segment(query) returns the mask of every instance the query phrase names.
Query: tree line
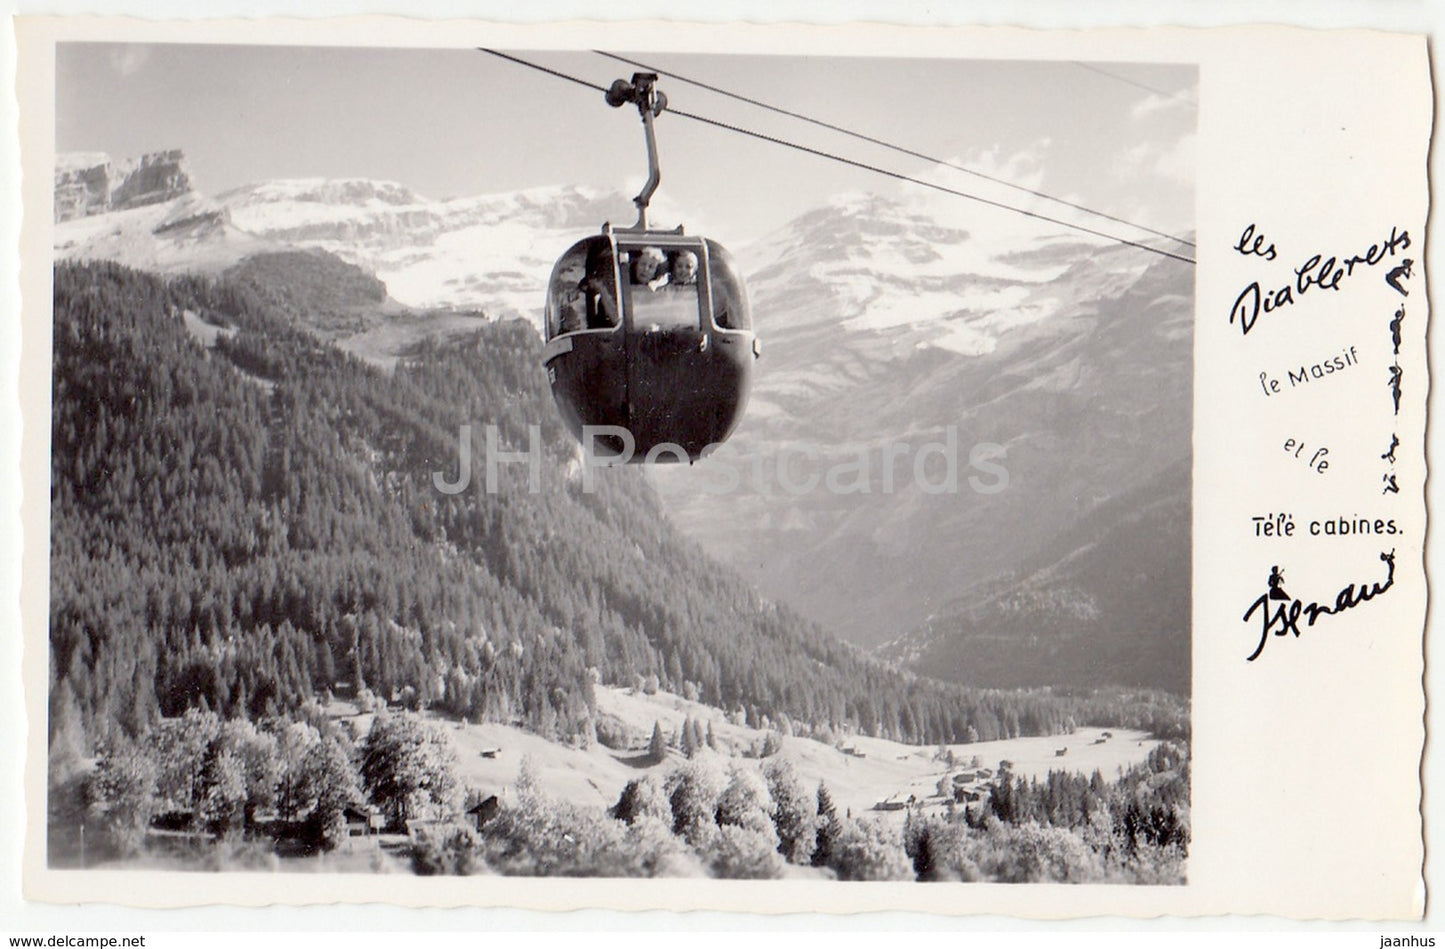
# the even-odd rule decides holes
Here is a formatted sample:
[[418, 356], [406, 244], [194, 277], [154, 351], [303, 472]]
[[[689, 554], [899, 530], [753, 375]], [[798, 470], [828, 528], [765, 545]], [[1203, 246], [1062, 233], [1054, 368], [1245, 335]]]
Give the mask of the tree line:
[[294, 718], [268, 718], [258, 725], [194, 709], [156, 724], [134, 741], [118, 735], [103, 742], [91, 767], [69, 745], [52, 746], [50, 774], [51, 858], [60, 866], [88, 860], [88, 864], [140, 855], [155, 845], [155, 828], [225, 840], [261, 842], [271, 852], [307, 853], [333, 849], [349, 835], [348, 819], [373, 807], [391, 833], [408, 833], [412, 869], [421, 874], [490, 872], [535, 876], [700, 876], [775, 879], [800, 866], [842, 880], [1180, 883], [1188, 851], [1187, 746], [1166, 742], [1114, 781], [1059, 772], [1028, 782], [1001, 768], [983, 804], [924, 811], [925, 800], [900, 823], [840, 811], [825, 783], [805, 784], [786, 753], [752, 760], [720, 755], [704, 745], [673, 767], [653, 770], [627, 783], [612, 808], [581, 807], [548, 795], [531, 760], [524, 759], [512, 791], [479, 826], [468, 808], [486, 795], [461, 785], [452, 746], [441, 728], [410, 712], [378, 712], [363, 737], [313, 704]]

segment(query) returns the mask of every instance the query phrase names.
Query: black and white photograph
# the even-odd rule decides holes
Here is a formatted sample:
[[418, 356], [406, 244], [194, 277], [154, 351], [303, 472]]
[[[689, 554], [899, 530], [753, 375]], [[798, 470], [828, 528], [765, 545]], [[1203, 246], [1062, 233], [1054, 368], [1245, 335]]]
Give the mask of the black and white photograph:
[[1198, 69], [1191, 63], [519, 49], [63, 41], [55, 49], [46, 858], [49, 869], [555, 877], [1187, 885], [1191, 846], [1191, 549]]

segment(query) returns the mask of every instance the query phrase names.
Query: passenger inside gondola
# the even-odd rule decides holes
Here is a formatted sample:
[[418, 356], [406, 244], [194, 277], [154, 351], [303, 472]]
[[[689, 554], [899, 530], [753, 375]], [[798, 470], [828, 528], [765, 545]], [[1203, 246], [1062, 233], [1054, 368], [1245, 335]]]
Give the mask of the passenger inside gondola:
[[579, 246], [572, 249], [555, 268], [551, 282], [548, 332], [550, 337], [590, 329], [611, 329], [619, 324], [613, 261], [610, 247], [593, 243], [590, 247]]
[[615, 274], [610, 247], [594, 244], [589, 248], [586, 275], [577, 286], [584, 298], [584, 307], [586, 315], [586, 325], [588, 329], [605, 329], [617, 326], [619, 321], [616, 303]]
[[583, 250], [579, 247], [569, 252], [558, 264], [553, 275], [550, 289], [548, 315], [549, 319], [548, 332], [549, 338], [562, 334], [574, 332], [585, 327], [585, 310], [586, 304], [580, 284], [585, 275]]
[[[669, 329], [700, 328], [699, 300], [696, 283], [697, 257], [688, 251], [678, 252], [671, 263], [659, 248], [649, 246], [633, 253], [629, 299], [635, 328], [643, 332], [656, 332]], [[691, 259], [691, 265], [685, 262], [679, 267], [676, 258], [685, 255]], [[687, 274], [686, 281], [675, 280], [674, 274]]]
[[669, 273], [669, 282], [673, 287], [695, 285], [698, 263], [696, 255], [690, 251], [683, 250], [678, 252], [673, 256]]
[[642, 285], [653, 292], [666, 284], [669, 276], [666, 257], [659, 248], [650, 246], [642, 249], [636, 256], [633, 263], [632, 280], [633, 285]]

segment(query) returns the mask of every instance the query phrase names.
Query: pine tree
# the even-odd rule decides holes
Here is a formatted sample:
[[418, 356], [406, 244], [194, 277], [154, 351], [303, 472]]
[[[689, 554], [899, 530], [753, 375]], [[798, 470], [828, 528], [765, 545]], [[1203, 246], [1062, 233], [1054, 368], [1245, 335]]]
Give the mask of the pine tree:
[[649, 743], [649, 755], [654, 763], [660, 763], [666, 759], [667, 753], [667, 743], [659, 721], [655, 721], [654, 728]]
[[827, 866], [832, 858], [834, 848], [842, 829], [842, 825], [832, 798], [825, 784], [820, 781], [817, 792], [817, 828], [815, 845], [811, 859], [811, 864], [816, 867]]
[[685, 757], [690, 759], [694, 757], [698, 749], [694, 739], [693, 720], [689, 717], [684, 723], [681, 731], [680, 742], [680, 749]]
[[761, 767], [774, 803], [773, 819], [779, 842], [778, 851], [791, 863], [800, 865], [809, 863], [816, 845], [816, 834], [818, 821], [817, 796], [810, 793], [798, 778], [791, 762], [784, 758], [772, 758]]

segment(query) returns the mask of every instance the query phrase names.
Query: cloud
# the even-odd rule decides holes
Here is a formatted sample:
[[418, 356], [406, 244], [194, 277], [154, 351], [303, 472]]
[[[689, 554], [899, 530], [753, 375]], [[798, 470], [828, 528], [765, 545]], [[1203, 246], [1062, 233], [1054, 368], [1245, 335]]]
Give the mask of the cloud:
[[1172, 95], [1150, 94], [1135, 104], [1130, 111], [1130, 118], [1136, 122], [1140, 122], [1152, 117], [1184, 112], [1197, 109], [1197, 102], [1182, 95]]
[[1192, 186], [1195, 172], [1194, 156], [1197, 144], [1197, 136], [1192, 132], [1168, 143], [1150, 142], [1140, 143], [1124, 151], [1116, 163], [1115, 174], [1119, 179], [1127, 180], [1145, 176], [1159, 177], [1169, 181]]
[[[977, 150], [970, 153], [962, 159], [950, 159], [950, 164], [962, 166], [983, 175], [1019, 186], [1038, 190], [1042, 185], [1046, 160], [1051, 144], [1049, 138], [1042, 138], [1016, 152], [1005, 154], [1000, 147]], [[930, 178], [951, 172], [955, 175], [964, 174], [945, 168], [939, 168]], [[978, 176], [966, 176], [977, 180]]]
[[957, 198], [915, 185], [903, 185], [902, 196], [916, 210], [941, 225], [966, 231], [973, 238], [964, 245], [980, 257], [968, 263], [974, 270], [1012, 278], [1032, 279], [1037, 277], [1003, 261], [1037, 252], [1040, 247], [1063, 238], [1070, 240], [1093, 240], [1055, 221], [1078, 221], [1081, 215], [1029, 191], [1035, 191], [1076, 203], [1087, 203], [1080, 195], [1047, 184], [1046, 174], [1051, 164], [1068, 158], [1057, 154], [1052, 140], [1044, 136], [1015, 151], [996, 147], [971, 151], [959, 160], [948, 160], [978, 173], [974, 176], [940, 164], [916, 175], [921, 179], [977, 197], [979, 202]]
[[110, 66], [122, 77], [129, 77], [141, 69], [150, 58], [151, 50], [149, 46], [143, 45], [127, 44], [111, 51], [108, 58]]
[[[951, 156], [942, 163], [913, 174], [919, 180], [1014, 206], [1029, 206], [1036, 200], [1018, 189], [1042, 190], [1051, 141], [1045, 137], [1017, 151], [1007, 152], [998, 147], [974, 150], [961, 157]], [[937, 190], [906, 182], [901, 189], [906, 198], [936, 205], [941, 195]], [[968, 168], [973, 174], [958, 169]]]

